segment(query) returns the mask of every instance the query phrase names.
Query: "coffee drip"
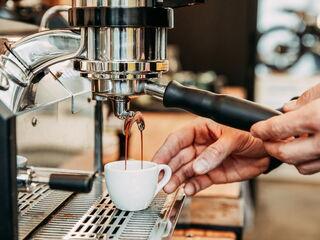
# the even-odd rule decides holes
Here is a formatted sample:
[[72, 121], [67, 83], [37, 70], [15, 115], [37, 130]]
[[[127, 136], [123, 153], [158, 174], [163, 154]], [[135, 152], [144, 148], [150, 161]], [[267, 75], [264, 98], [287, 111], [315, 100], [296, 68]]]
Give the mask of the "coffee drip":
[[136, 112], [134, 115], [127, 118], [126, 119], [124, 123], [125, 144], [125, 170], [127, 170], [127, 166], [129, 147], [129, 143], [132, 125], [133, 126], [135, 122], [136, 123], [140, 132], [140, 153], [141, 165], [141, 169], [143, 169], [143, 131], [145, 128], [145, 124], [143, 116], [141, 112]]

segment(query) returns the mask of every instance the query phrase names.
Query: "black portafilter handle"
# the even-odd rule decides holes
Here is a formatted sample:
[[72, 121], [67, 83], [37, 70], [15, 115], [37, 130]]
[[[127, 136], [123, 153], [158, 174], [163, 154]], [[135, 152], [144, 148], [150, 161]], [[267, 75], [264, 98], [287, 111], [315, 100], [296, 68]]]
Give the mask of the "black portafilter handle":
[[166, 88], [163, 99], [163, 103], [165, 107], [170, 107], [179, 108], [203, 117], [212, 119], [222, 124], [249, 132], [252, 125], [258, 122], [281, 114], [281, 112], [277, 111], [247, 100], [237, 98], [223, 94], [219, 94], [194, 88], [186, 87], [174, 81], [171, 81]]
[[75, 192], [82, 193], [87, 193], [91, 191], [93, 183], [94, 177], [93, 175], [83, 174], [72, 174], [62, 173], [59, 173], [55, 174], [51, 174], [49, 178], [49, 187], [52, 189], [62, 190]]
[[[242, 130], [249, 131], [252, 125], [260, 121], [268, 119], [274, 116], [280, 115], [281, 111], [274, 110], [250, 101], [222, 94], [218, 94], [194, 88], [186, 87], [175, 81], [171, 81], [166, 88], [163, 97], [163, 103], [165, 107], [179, 108], [203, 117], [209, 118], [225, 125]], [[266, 171], [269, 172], [280, 165], [281, 165], [281, 161], [271, 158], [269, 169]]]

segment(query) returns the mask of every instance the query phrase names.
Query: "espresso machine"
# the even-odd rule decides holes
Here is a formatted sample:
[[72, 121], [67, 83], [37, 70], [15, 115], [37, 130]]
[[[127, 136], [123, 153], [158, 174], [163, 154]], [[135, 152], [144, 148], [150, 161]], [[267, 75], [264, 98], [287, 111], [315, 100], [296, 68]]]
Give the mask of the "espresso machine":
[[[0, 50], [0, 190], [0, 239], [170, 239], [179, 215], [184, 199], [183, 190], [170, 195], [160, 193], [148, 209], [140, 212], [128, 212], [115, 209], [107, 193], [103, 176], [103, 122], [107, 120], [104, 111], [105, 101], [111, 102], [114, 115], [122, 120], [134, 116], [135, 112], [130, 110], [130, 100], [138, 96], [148, 94], [161, 100], [166, 107], [177, 107], [240, 129], [248, 130], [253, 123], [280, 114], [279, 112], [248, 101], [227, 96], [185, 87], [173, 81], [164, 86], [157, 81], [169, 68], [166, 52], [168, 30], [174, 27], [173, 14], [175, 8], [203, 3], [203, 0], [73, 0], [68, 13], [70, 29], [45, 31], [24, 38], [14, 43], [2, 38]], [[41, 162], [46, 163], [49, 158], [65, 160], [76, 157], [80, 162], [83, 157], [92, 159], [93, 169], [89, 172], [67, 169], [29, 166], [26, 158], [39, 157]]]

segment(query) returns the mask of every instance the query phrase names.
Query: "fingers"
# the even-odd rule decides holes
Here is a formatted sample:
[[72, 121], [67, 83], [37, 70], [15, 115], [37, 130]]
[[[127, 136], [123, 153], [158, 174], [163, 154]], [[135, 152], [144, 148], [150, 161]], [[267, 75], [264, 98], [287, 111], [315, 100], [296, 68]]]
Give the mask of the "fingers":
[[192, 196], [197, 193], [213, 184], [212, 180], [210, 179], [208, 175], [201, 175], [192, 178], [187, 182], [184, 188], [185, 194], [188, 196]]
[[174, 174], [181, 166], [182, 166], [195, 159], [195, 154], [196, 154], [195, 150], [193, 146], [189, 146], [189, 147], [182, 149], [176, 156], [172, 158], [168, 164]]
[[289, 103], [285, 104], [283, 108], [285, 112], [297, 110], [298, 109], [304, 105], [320, 97], [320, 84], [317, 84], [317, 85], [308, 90], [301, 95], [297, 100], [291, 101]]
[[251, 131], [252, 135], [261, 139], [265, 141], [272, 140], [274, 141], [277, 140], [285, 139], [292, 136], [298, 136], [302, 134], [308, 133], [312, 133], [319, 130], [320, 126], [319, 123], [320, 117], [320, 113], [319, 109], [320, 105], [320, 100], [315, 100], [302, 108], [296, 111], [289, 112], [285, 114], [271, 118], [265, 121], [258, 122], [252, 126]]
[[[166, 164], [170, 162], [172, 158], [176, 156], [181, 150], [191, 145], [195, 142], [198, 144], [202, 144], [214, 141], [217, 137], [220, 132], [220, 125], [211, 120], [206, 119], [202, 118], [198, 118], [189, 125], [184, 127], [181, 129], [173, 133], [168, 136], [165, 142], [160, 148], [154, 156], [152, 161], [159, 163]], [[208, 126], [210, 126], [210, 133], [208, 130]]]
[[192, 162], [190, 162], [188, 163], [180, 168], [180, 169], [173, 174], [168, 184], [164, 187], [164, 191], [167, 193], [171, 193], [173, 192], [188, 179], [194, 176], [194, 172], [192, 166]]
[[296, 165], [308, 161], [320, 158], [320, 133], [312, 136], [296, 138], [296, 139], [288, 141], [270, 142], [265, 142], [265, 148], [268, 153], [272, 156], [286, 163]]
[[285, 104], [282, 109], [283, 109], [284, 112], [288, 112], [296, 110], [301, 107], [301, 104], [299, 104], [298, 105], [297, 100], [291, 100], [291, 101]]
[[222, 135], [217, 141], [206, 148], [197, 158], [194, 162], [193, 165], [194, 172], [199, 175], [204, 174], [210, 171], [220, 165], [223, 160], [227, 158], [234, 150], [234, 140], [231, 135], [226, 134], [222, 134]]
[[193, 126], [187, 126], [183, 128], [168, 136], [164, 143], [156, 153], [153, 158], [152, 161], [163, 164], [167, 164], [174, 157], [184, 148], [192, 144], [194, 137], [194, 130]]
[[225, 161], [217, 168], [208, 173], [208, 175], [214, 184], [218, 184], [229, 183], [247, 180], [257, 176], [266, 171], [268, 167], [269, 163], [269, 158], [265, 157], [263, 158], [248, 158], [236, 159], [230, 158]]
[[318, 160], [311, 161], [297, 166], [298, 172], [304, 175], [309, 175], [314, 174], [320, 172], [320, 159], [316, 159]]
[[228, 183], [246, 180], [250, 179], [259, 175], [264, 172], [267, 168], [269, 164], [269, 159], [267, 158], [255, 159], [257, 158], [247, 158], [239, 160], [228, 158], [223, 164], [208, 173], [204, 175], [195, 176], [188, 180], [184, 188], [186, 195], [191, 196], [208, 187], [214, 184], [219, 184]]

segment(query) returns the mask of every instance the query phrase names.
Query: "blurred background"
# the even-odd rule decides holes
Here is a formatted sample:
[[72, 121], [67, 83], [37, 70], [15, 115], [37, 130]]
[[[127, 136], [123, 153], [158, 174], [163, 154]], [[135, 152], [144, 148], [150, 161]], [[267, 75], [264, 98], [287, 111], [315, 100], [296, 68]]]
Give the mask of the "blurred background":
[[[293, 97], [298, 96], [307, 89], [320, 82], [320, 0], [209, 0], [207, 3], [193, 8], [184, 8], [176, 11], [175, 28], [170, 31], [168, 41], [170, 45], [168, 52], [171, 66], [170, 71], [161, 81], [176, 80], [185, 85], [194, 86], [215, 92], [231, 94], [237, 97], [250, 99], [277, 109]], [[234, 239], [313, 240], [320, 239], [320, 174], [309, 176], [301, 176], [295, 168], [283, 165], [271, 173], [249, 182], [215, 186], [209, 188], [187, 202], [176, 231], [176, 239]], [[81, 116], [87, 119], [88, 125], [85, 131], [80, 131], [84, 126], [75, 124], [74, 119], [63, 118], [64, 128], [67, 121], [74, 128], [73, 137], [64, 139], [65, 142], [71, 142], [74, 148], [60, 154], [51, 147], [54, 143], [50, 131], [47, 132], [47, 145], [43, 143], [44, 135], [37, 139], [37, 135], [32, 133], [33, 142], [38, 143], [37, 147], [30, 151], [28, 141], [20, 142], [19, 152], [31, 159], [33, 165], [58, 166], [85, 169], [90, 168], [89, 160], [93, 159], [92, 148], [87, 138], [93, 136], [91, 125], [93, 112], [85, 112]], [[70, 4], [70, 1], [42, 1], [38, 0], [18, 1], [6, 1], [0, 0], [0, 38], [9, 38], [13, 41], [32, 33], [38, 32], [44, 12], [53, 5]], [[167, 111], [157, 102], [146, 97], [135, 100], [134, 107], [143, 111], [146, 119], [145, 148], [145, 159], [150, 159], [169, 133], [192, 120], [195, 116], [177, 111]], [[105, 124], [104, 135], [105, 162], [111, 161], [123, 156], [123, 139], [119, 122], [111, 117]], [[65, 12], [52, 14], [43, 28], [68, 28]], [[138, 131], [133, 132], [130, 148], [130, 157], [139, 158], [139, 138]], [[66, 153], [71, 160], [65, 161]], [[43, 153], [47, 159], [43, 162]], [[109, 107], [105, 106], [106, 115]]]

